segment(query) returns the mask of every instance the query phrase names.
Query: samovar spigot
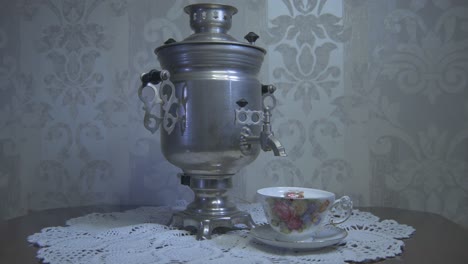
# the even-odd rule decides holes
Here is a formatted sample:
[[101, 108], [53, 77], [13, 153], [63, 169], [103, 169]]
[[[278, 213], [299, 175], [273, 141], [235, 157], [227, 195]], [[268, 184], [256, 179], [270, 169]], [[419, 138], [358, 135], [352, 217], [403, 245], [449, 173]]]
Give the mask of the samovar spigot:
[[259, 137], [260, 145], [262, 150], [265, 151], [273, 151], [274, 155], [277, 156], [287, 156], [285, 149], [280, 142], [274, 135], [272, 131], [272, 129], [270, 121], [271, 115], [271, 111], [269, 107], [265, 107], [264, 110], [264, 114], [262, 130]]
[[[249, 125], [256, 125], [262, 122], [262, 130], [258, 136], [254, 136], [251, 130], [247, 125], [243, 127], [240, 134], [240, 144], [241, 150], [244, 154], [248, 154], [251, 149], [251, 144], [260, 144], [261, 149], [264, 151], [273, 151], [275, 156], [287, 156], [285, 149], [279, 140], [274, 135], [271, 124], [271, 111], [276, 107], [276, 99], [273, 94], [276, 89], [273, 85], [262, 85], [263, 102], [262, 100], [263, 107], [263, 111], [257, 111], [247, 110], [244, 108], [248, 103], [243, 101], [237, 102], [242, 108], [236, 111], [236, 119], [238, 123]], [[270, 99], [271, 103], [267, 103]]]

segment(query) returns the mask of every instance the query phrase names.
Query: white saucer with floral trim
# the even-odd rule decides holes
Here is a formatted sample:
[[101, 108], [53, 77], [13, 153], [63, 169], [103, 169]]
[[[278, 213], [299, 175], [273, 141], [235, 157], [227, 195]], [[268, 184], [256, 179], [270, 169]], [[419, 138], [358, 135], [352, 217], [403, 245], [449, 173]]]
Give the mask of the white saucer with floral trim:
[[267, 224], [258, 226], [250, 230], [250, 235], [254, 238], [263, 243], [269, 245], [283, 248], [296, 249], [308, 249], [310, 250], [315, 249], [319, 249], [333, 245], [334, 245], [342, 241], [347, 235], [347, 231], [338, 227], [331, 225], [324, 226], [321, 230], [317, 231], [314, 236], [308, 239], [303, 240], [299, 241], [285, 241], [280, 239], [276, 231], [272, 229], [270, 225]]

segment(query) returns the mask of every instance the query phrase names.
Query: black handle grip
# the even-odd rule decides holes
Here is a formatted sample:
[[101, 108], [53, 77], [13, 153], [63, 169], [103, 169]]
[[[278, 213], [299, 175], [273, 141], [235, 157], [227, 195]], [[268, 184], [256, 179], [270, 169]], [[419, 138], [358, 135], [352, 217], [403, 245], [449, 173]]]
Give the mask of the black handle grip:
[[180, 176], [180, 180], [182, 185], [190, 186], [190, 177], [189, 175], [181, 174]]
[[152, 70], [151, 70], [147, 73], [143, 73], [140, 78], [143, 85], [145, 86], [149, 83], [156, 85], [160, 83], [162, 81], [161, 76], [161, 71], [159, 71], [154, 69]]

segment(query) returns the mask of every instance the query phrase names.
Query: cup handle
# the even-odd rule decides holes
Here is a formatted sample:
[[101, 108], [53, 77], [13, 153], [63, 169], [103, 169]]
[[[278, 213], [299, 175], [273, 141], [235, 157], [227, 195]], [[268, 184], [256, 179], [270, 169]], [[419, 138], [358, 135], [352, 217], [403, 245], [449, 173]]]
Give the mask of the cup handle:
[[344, 196], [339, 199], [335, 201], [329, 210], [331, 214], [330, 220], [329, 224], [334, 225], [340, 224], [344, 222], [351, 216], [353, 207], [353, 203], [349, 196]]

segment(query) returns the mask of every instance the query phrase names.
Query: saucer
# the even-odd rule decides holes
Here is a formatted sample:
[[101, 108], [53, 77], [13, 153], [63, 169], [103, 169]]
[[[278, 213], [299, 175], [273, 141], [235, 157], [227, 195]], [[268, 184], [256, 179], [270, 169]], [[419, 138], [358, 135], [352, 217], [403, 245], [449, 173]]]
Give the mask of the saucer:
[[298, 241], [285, 241], [278, 238], [278, 233], [272, 229], [269, 224], [257, 226], [249, 231], [251, 236], [265, 244], [278, 247], [293, 249], [318, 249], [333, 245], [338, 243], [344, 239], [348, 234], [346, 230], [339, 228], [335, 226], [326, 226], [315, 234], [313, 237], [304, 240]]

